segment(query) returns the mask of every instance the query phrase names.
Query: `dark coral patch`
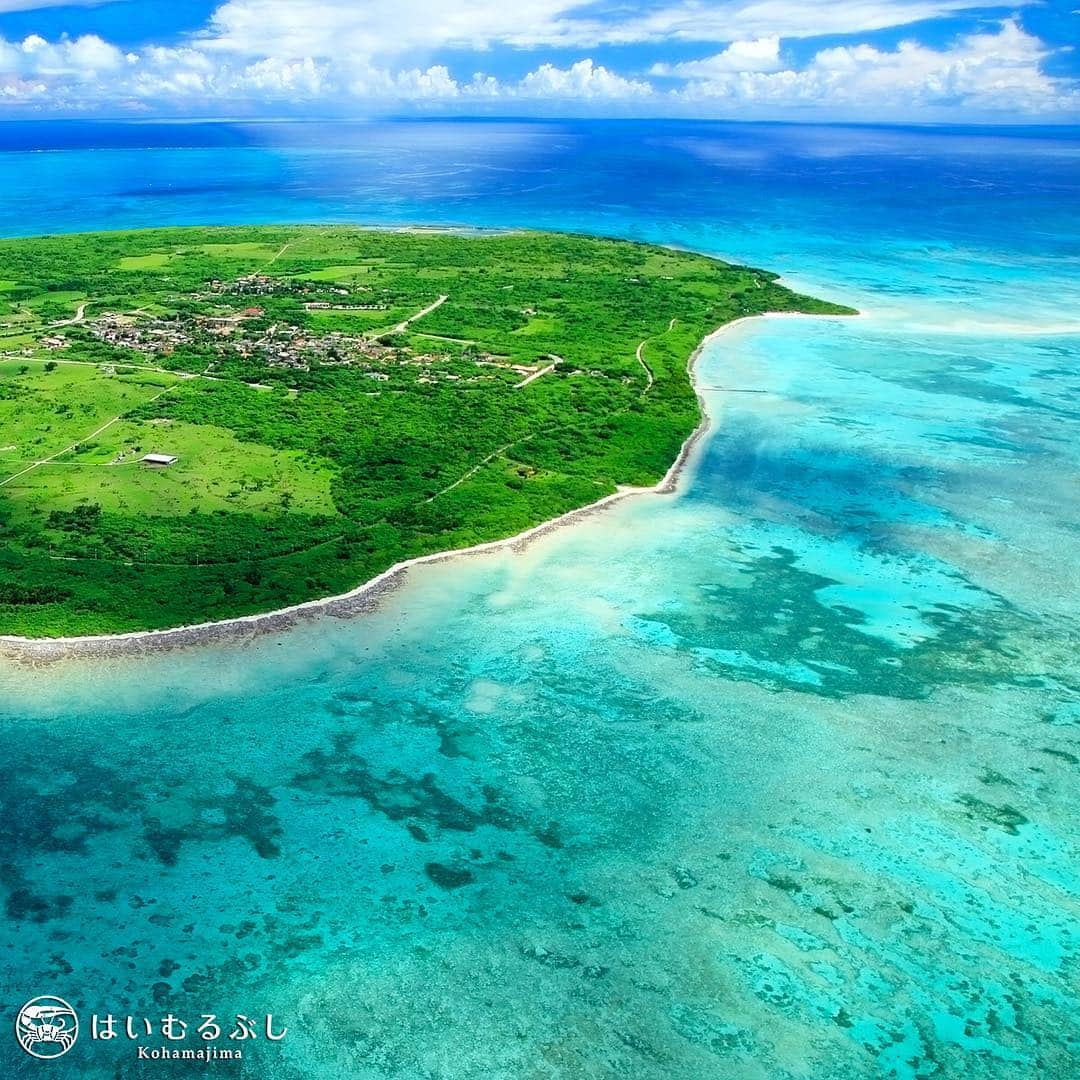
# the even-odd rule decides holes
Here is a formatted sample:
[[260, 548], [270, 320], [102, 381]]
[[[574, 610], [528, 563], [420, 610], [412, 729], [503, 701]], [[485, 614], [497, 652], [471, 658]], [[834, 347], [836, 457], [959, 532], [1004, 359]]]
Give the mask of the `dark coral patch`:
[[475, 881], [475, 874], [467, 868], [457, 868], [434, 862], [430, 862], [425, 865], [425, 873], [438, 886], [446, 890], [454, 890]]

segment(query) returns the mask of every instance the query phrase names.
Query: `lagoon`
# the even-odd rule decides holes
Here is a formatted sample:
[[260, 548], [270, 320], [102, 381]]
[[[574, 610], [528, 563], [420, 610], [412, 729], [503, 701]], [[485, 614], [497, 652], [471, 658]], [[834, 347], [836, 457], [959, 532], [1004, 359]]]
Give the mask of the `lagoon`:
[[[7, 916], [0, 970], [4, 1001], [66, 991], [88, 1013], [272, 1012], [291, 1027], [285, 1041], [253, 1046], [238, 1075], [312, 1076], [1067, 1077], [1075, 1073], [1080, 884], [1075, 796], [1080, 745], [1080, 673], [1077, 669], [1080, 337], [1080, 142], [1075, 133], [687, 124], [434, 123], [310, 126], [38, 126], [52, 146], [0, 127], [4, 231], [26, 233], [227, 220], [520, 225], [597, 232], [689, 247], [782, 271], [788, 284], [859, 307], [861, 319], [744, 322], [711, 343], [698, 374], [714, 424], [673, 496], [640, 496], [515, 550], [419, 568], [368, 617], [317, 620], [281, 634], [199, 650], [0, 671], [0, 714], [7, 751], [0, 855]], [[135, 1054], [88, 1042], [51, 1067], [76, 1077], [136, 1074]], [[9, 1075], [31, 1075], [12, 1043]]]

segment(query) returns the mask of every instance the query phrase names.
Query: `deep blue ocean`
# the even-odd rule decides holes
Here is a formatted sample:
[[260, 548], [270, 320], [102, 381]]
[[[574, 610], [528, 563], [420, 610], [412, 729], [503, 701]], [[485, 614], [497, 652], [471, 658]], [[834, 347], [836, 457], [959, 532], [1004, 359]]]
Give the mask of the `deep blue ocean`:
[[0, 235], [204, 223], [295, 222], [555, 228], [675, 244], [778, 271], [790, 285], [859, 308], [860, 318], [749, 321], [714, 339], [699, 364], [700, 383], [765, 393], [704, 392], [713, 425], [673, 496], [639, 495], [527, 546], [415, 569], [373, 615], [313, 621], [260, 639], [141, 657], [0, 668], [0, 892], [0, 1013], [42, 993], [62, 995], [84, 1015], [272, 1014], [290, 1030], [281, 1042], [254, 1041], [240, 1063], [140, 1063], [134, 1041], [81, 1041], [46, 1067], [0, 1035], [0, 1076], [101, 1078], [214, 1072], [253, 1078], [686, 1078], [690, 1080], [1071, 1080], [1080, 1069], [1080, 130], [840, 127], [721, 123], [450, 121], [276, 124], [0, 123]]

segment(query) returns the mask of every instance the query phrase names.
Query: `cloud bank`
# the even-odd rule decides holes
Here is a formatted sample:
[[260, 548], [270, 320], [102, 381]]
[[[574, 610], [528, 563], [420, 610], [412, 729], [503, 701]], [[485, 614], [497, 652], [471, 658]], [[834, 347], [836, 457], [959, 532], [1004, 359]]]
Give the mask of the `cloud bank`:
[[[1053, 51], [1013, 16], [931, 47], [912, 37], [889, 49], [861, 40], [807, 51], [806, 39], [841, 33], [848, 39], [965, 10], [967, 0], [805, 0], [735, 0], [723, 4], [690, 1], [604, 18], [573, 0], [474, 0], [468, 5], [435, 0], [322, 0], [225, 0], [202, 28], [178, 41], [124, 49], [95, 34], [48, 39], [35, 33], [15, 42], [0, 37], [0, 102], [24, 111], [174, 113], [322, 109], [329, 112], [389, 109], [402, 105], [428, 111], [602, 111], [640, 115], [749, 116], [819, 115], [867, 118], [1071, 118], [1080, 116], [1078, 81], [1046, 71]], [[569, 52], [675, 42], [693, 58], [623, 70], [585, 54], [558, 62], [533, 55], [541, 49]], [[496, 52], [534, 59], [521, 75], [491, 74]], [[47, 6], [38, 0], [0, 0], [0, 11]], [[442, 61], [448, 49], [471, 58]]]

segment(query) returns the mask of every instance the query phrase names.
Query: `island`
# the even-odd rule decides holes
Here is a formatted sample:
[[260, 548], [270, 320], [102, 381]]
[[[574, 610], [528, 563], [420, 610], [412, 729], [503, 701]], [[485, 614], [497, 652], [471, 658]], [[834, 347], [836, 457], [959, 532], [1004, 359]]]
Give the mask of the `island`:
[[593, 237], [540, 233], [257, 226], [228, 228], [177, 228], [0, 240], [0, 634], [29, 638], [115, 634], [207, 623], [276, 610], [347, 592], [404, 561], [511, 537], [629, 487], [651, 487], [664, 477], [703, 418], [690, 367], [702, 339], [732, 319], [772, 312], [851, 314], [851, 309], [791, 292], [772, 273], [670, 248]]

